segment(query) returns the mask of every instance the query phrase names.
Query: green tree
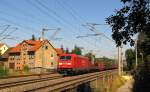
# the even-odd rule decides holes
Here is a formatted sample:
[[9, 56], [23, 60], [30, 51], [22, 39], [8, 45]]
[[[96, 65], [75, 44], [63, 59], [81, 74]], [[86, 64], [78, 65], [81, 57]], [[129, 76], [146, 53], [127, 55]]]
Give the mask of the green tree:
[[32, 40], [36, 40], [34, 33], [32, 36]]
[[82, 51], [80, 47], [75, 46], [71, 53], [77, 54], [78, 55], [82, 55]]
[[112, 37], [115, 41], [118, 47], [119, 46], [120, 46], [122, 42], [123, 42], [125, 45], [128, 41], [132, 47], [134, 44], [134, 39], [133, 41], [132, 36], [136, 34], [136, 33], [143, 32], [148, 32], [149, 34], [150, 18], [150, 11], [148, 5], [149, 5], [148, 0], [120, 0], [124, 3], [124, 7], [119, 10], [116, 11], [114, 15], [109, 16], [106, 20], [106, 21], [112, 28], [112, 33], [113, 31]]
[[125, 52], [126, 61], [128, 70], [130, 70], [134, 69], [135, 63], [135, 52], [131, 49], [127, 49]]
[[9, 70], [8, 69], [3, 67], [4, 66], [0, 66], [0, 77], [4, 77], [9, 75], [8, 74]]
[[139, 40], [144, 41], [138, 45], [143, 54], [144, 58], [144, 63], [139, 67], [137, 69], [136, 73], [134, 73], [134, 77], [135, 81], [133, 87], [133, 92], [149, 92], [150, 82], [150, 71], [149, 64], [150, 66], [149, 54], [150, 56], [149, 50], [150, 52], [149, 48], [150, 44], [149, 45], [150, 39], [149, 41], [150, 31], [150, 13], [149, 4], [149, 0], [121, 0], [122, 3], [123, 1], [124, 6], [119, 10], [116, 11], [114, 15], [109, 16], [106, 20], [106, 21], [112, 28], [112, 37], [115, 41], [118, 47], [119, 46], [122, 44], [122, 41], [125, 45], [128, 41], [132, 47], [133, 46], [135, 42], [134, 41], [132, 38], [135, 34], [139, 33], [139, 34], [144, 36], [145, 34], [144, 40], [141, 39]]
[[[150, 34], [142, 33], [140, 33], [138, 37], [138, 44], [137, 45], [138, 49], [138, 53], [141, 53], [143, 54], [144, 60], [145, 61], [149, 61], [150, 62], [149, 56], [150, 54]], [[137, 56], [141, 57], [141, 55], [140, 54]]]

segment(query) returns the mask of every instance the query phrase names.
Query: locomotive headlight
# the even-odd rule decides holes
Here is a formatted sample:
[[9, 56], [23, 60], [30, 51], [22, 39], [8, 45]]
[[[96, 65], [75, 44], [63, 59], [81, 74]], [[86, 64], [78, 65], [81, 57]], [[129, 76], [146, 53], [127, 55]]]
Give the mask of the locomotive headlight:
[[62, 63], [59, 63], [59, 65], [62, 65]]
[[71, 65], [71, 63], [67, 63], [67, 65]]

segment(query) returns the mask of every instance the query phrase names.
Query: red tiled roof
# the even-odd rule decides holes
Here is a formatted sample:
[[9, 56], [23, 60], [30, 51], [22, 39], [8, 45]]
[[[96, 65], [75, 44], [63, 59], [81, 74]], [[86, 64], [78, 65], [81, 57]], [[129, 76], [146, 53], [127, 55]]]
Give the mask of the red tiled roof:
[[59, 55], [64, 53], [62, 49], [60, 48], [55, 48], [55, 49], [57, 53], [58, 55], [59, 53]]
[[5, 44], [0, 44], [0, 48], [1, 47]]
[[31, 51], [35, 51], [41, 47], [44, 42], [45, 41], [38, 41], [40, 40], [37, 41], [29, 40], [24, 41], [28, 44], [34, 46], [28, 50]]
[[45, 41], [35, 40], [36, 41], [32, 40], [24, 40], [24, 41], [20, 43], [15, 47], [13, 47], [10, 51], [10, 53], [16, 53], [21, 51], [21, 46], [23, 42], [26, 42], [27, 44], [32, 46], [31, 49], [30, 47], [28, 51], [35, 51], [41, 47], [44, 41], [45, 43], [46, 39]]

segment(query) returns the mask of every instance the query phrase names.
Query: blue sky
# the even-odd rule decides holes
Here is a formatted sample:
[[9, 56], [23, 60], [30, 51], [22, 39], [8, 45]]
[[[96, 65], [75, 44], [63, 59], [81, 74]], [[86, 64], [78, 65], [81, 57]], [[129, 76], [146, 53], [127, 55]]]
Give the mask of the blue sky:
[[[11, 25], [9, 28], [3, 35], [5, 35], [12, 31], [11, 36], [15, 38], [15, 40], [10, 40], [8, 39], [1, 41], [6, 43], [10, 46], [15, 46], [17, 43], [22, 41], [22, 40], [31, 38], [31, 35], [34, 34], [37, 38], [41, 36], [41, 32], [42, 28], [46, 28], [51, 29], [61, 28], [61, 29], [55, 36], [55, 38], [64, 38], [60, 40], [55, 40], [51, 39], [52, 35], [57, 30], [50, 30], [45, 33], [45, 38], [49, 39], [54, 46], [56, 47], [60, 47], [60, 45], [64, 45], [65, 48], [69, 48], [72, 49], [75, 45], [85, 48], [83, 49], [84, 53], [92, 50], [98, 56], [104, 56], [113, 57], [116, 55], [116, 51], [115, 44], [104, 37], [102, 36], [94, 37], [78, 38], [78, 39], [75, 37], [88, 34], [92, 34], [94, 33], [81, 25], [83, 25], [87, 23], [92, 23], [105, 24], [105, 18], [106, 18], [112, 14], [113, 14], [114, 10], [117, 9], [121, 8], [122, 4], [121, 5], [120, 0], [1, 0], [0, 3], [0, 33], [6, 26], [3, 25]], [[111, 29], [109, 26], [105, 25], [98, 25], [100, 26], [96, 26], [96, 29], [111, 38]], [[12, 32], [14, 27], [15, 27], [19, 29], [13, 32]]]

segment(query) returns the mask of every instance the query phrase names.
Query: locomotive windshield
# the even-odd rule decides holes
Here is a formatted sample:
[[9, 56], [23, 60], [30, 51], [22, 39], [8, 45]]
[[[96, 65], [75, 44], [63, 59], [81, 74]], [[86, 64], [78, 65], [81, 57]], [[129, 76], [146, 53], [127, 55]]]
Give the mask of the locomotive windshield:
[[62, 56], [61, 55], [60, 60], [71, 60], [71, 56]]

